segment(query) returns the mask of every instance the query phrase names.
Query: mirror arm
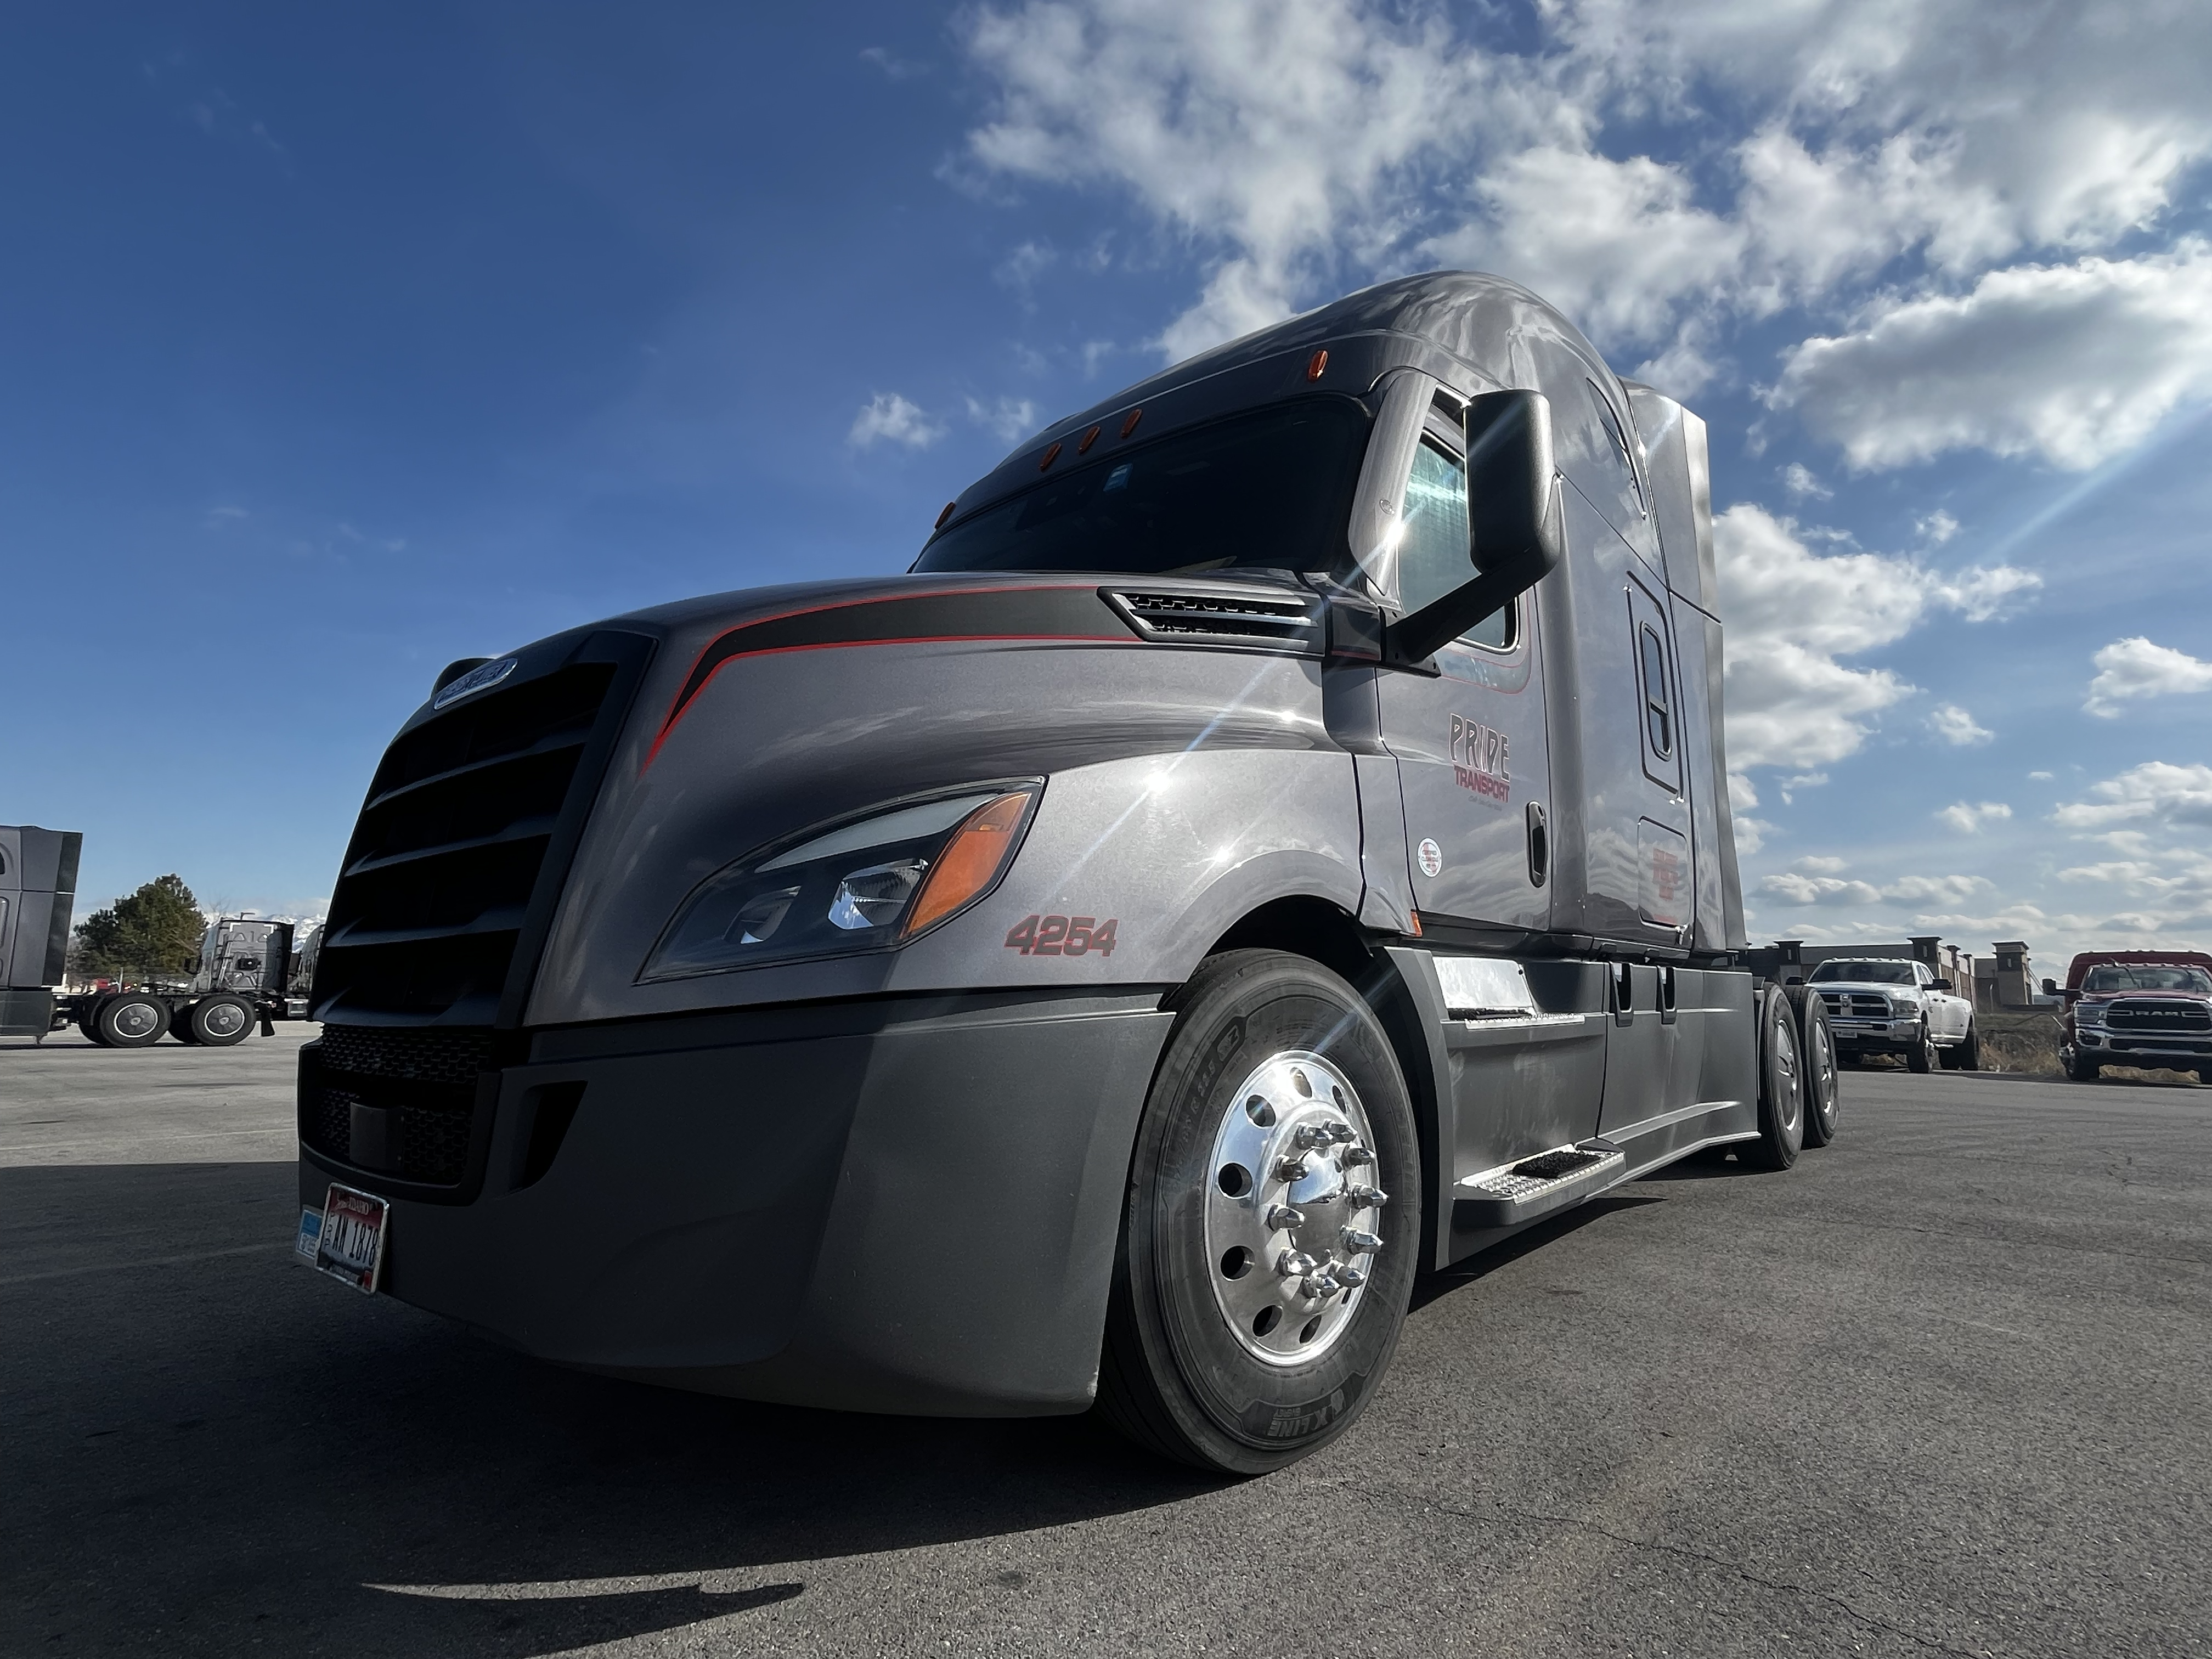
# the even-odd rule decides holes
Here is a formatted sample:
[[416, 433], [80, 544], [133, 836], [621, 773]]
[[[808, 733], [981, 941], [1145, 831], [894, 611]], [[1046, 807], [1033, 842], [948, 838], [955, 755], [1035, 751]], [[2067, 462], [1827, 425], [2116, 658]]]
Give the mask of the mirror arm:
[[1425, 665], [1437, 649], [1516, 598], [1528, 584], [1516, 581], [1513, 574], [1495, 572], [1482, 574], [1407, 616], [1389, 624], [1385, 631], [1383, 660], [1393, 666], [1413, 667]]

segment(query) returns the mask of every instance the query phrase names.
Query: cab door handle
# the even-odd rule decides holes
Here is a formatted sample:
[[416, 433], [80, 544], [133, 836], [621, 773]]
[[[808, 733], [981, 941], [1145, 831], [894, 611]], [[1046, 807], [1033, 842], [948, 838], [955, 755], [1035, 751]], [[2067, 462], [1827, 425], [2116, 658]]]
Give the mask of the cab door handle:
[[1545, 810], [1541, 804], [1532, 800], [1527, 803], [1525, 810], [1529, 878], [1533, 886], [1540, 890], [1546, 884], [1548, 872], [1548, 834]]

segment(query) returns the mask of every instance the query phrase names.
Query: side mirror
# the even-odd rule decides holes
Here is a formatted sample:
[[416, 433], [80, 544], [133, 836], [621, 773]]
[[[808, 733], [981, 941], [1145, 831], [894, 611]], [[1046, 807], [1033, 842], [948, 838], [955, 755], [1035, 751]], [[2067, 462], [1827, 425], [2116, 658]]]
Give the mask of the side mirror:
[[1947, 978], [1937, 978], [1930, 981], [1929, 988], [1937, 991], [1948, 993], [1954, 989], [1954, 981]]
[[1424, 662], [1441, 647], [1534, 586], [1559, 564], [1565, 541], [1548, 401], [1540, 392], [1516, 390], [1478, 395], [1467, 408], [1472, 580], [1389, 627], [1384, 659], [1401, 665]]
[[2045, 996], [2055, 996], [2060, 994], [2060, 988], [2053, 978], [2046, 977], [2042, 980], [2042, 991]]

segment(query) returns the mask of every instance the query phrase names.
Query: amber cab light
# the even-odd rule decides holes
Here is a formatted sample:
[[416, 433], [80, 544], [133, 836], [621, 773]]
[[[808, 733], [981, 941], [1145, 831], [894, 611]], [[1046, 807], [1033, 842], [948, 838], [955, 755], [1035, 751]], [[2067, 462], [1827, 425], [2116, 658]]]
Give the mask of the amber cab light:
[[948, 501], [935, 520], [933, 528], [941, 530], [952, 516], [957, 507], [957, 501]]
[[1316, 349], [1312, 355], [1306, 369], [1305, 377], [1309, 382], [1316, 381], [1321, 378], [1327, 367], [1329, 354], [1326, 349]]
[[1048, 470], [1061, 452], [1062, 447], [1060, 442], [1055, 441], [1044, 453], [1038, 465], [1040, 472]]
[[1079, 442], [1078, 451], [1079, 455], [1087, 453], [1088, 449], [1092, 446], [1099, 435], [1101, 428], [1099, 425], [1094, 424], [1085, 434]]
[[1143, 413], [1141, 407], [1130, 410], [1120, 429], [1120, 437], [1126, 439], [1135, 429], [1140, 420]]
[[901, 928], [902, 937], [910, 937], [968, 904], [999, 878], [1013, 852], [1018, 831], [1035, 791], [1023, 790], [1003, 794], [976, 810], [962, 823], [927, 877]]

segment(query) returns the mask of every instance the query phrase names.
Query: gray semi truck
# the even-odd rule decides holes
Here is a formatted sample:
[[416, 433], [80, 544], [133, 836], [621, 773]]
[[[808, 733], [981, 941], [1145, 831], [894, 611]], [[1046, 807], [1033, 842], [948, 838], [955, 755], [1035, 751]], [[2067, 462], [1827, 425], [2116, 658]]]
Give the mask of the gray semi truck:
[[1414, 1279], [1690, 1152], [1718, 1146], [1776, 1170], [1836, 1132], [1836, 1068], [1821, 1005], [1749, 972], [1722, 753], [1721, 653], [1702, 422], [1658, 391], [1622, 381], [1557, 311], [1507, 281], [1452, 272], [1388, 283], [1193, 359], [1048, 428], [950, 504], [907, 574], [728, 593], [643, 611], [447, 669], [378, 764], [336, 885], [299, 1077], [301, 1255], [339, 1278], [464, 1321], [559, 1364], [737, 1396], [867, 1411], [980, 1415], [1100, 1412], [1142, 1444], [1207, 1468], [1256, 1474], [1314, 1450], [1358, 1417], [1390, 1362]]

